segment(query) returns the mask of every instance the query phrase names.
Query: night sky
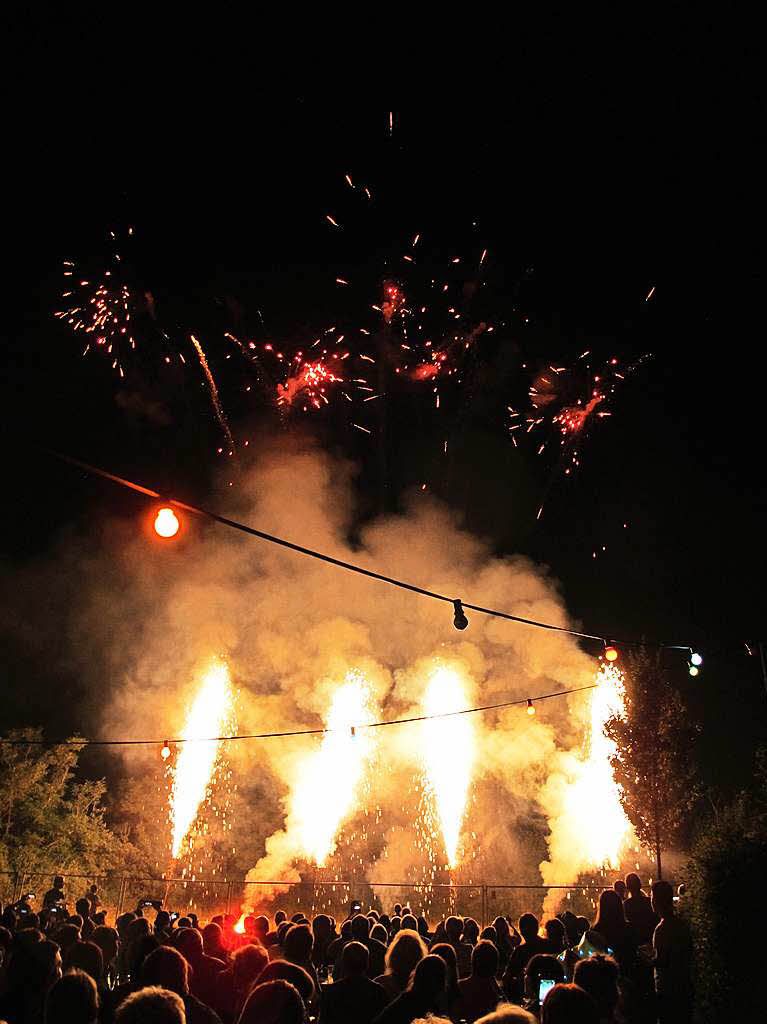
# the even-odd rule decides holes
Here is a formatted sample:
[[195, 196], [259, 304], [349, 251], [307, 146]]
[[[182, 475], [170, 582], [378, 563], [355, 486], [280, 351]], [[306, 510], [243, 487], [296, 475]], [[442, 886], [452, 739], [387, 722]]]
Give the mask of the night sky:
[[[203, 504], [219, 468], [220, 437], [191, 360], [183, 379], [140, 365], [131, 384], [140, 395], [165, 400], [172, 421], [162, 425], [128, 414], [115, 400], [120, 387], [103, 359], [80, 359], [81, 344], [54, 320], [62, 260], [100, 252], [108, 229], [135, 226], [135, 264], [168, 322], [200, 331], [237, 436], [280, 428], [273, 409], [238, 386], [241, 367], [218, 340], [236, 308], [243, 335], [283, 338], [332, 323], [339, 308], [365, 309], [364, 289], [380, 287], [382, 265], [421, 231], [435, 255], [489, 248], [486, 284], [477, 301], [500, 328], [478, 358], [469, 395], [450, 411], [450, 471], [433, 456], [442, 427], [407, 394], [392, 397], [386, 507], [396, 512], [405, 493], [425, 481], [500, 553], [523, 553], [551, 567], [573, 618], [590, 632], [694, 643], [706, 657], [702, 675], [692, 681], [682, 660], [674, 674], [704, 726], [699, 752], [704, 781], [734, 788], [747, 783], [755, 746], [767, 739], [767, 698], [758, 660], [743, 647], [765, 639], [764, 331], [755, 157], [747, 92], [736, 117], [714, 81], [704, 76], [667, 97], [662, 114], [638, 88], [628, 95], [590, 82], [580, 91], [552, 85], [528, 102], [440, 104], [397, 110], [390, 139], [387, 104], [350, 107], [302, 96], [255, 90], [250, 115], [173, 117], [170, 101], [147, 112], [115, 110], [115, 130], [99, 115], [74, 117], [30, 97], [14, 118], [15, 158], [6, 190], [5, 233], [10, 266], [3, 332], [5, 499], [2, 505], [4, 725], [41, 724], [51, 738], [98, 726], [78, 712], [79, 683], [66, 661], [66, 610], [46, 601], [45, 580], [67, 535], [89, 536], [106, 516], [137, 517], [144, 506], [135, 496], [61, 465], [38, 451], [44, 444]], [[511, 449], [502, 411], [526, 392], [528, 380], [514, 368], [570, 359], [586, 348], [629, 361], [651, 352], [585, 446], [579, 476], [551, 486], [541, 521], [534, 516], [550, 479], [551, 461], [530, 459]], [[303, 424], [326, 447], [357, 459], [361, 516], [373, 516], [381, 501], [372, 442], [329, 414]], [[370, 184], [376, 203], [371, 220], [333, 234], [323, 216], [343, 208], [345, 174]], [[35, 644], [37, 629], [62, 637], [59, 650]], [[336, 272], [354, 282], [354, 295], [338, 294]]]

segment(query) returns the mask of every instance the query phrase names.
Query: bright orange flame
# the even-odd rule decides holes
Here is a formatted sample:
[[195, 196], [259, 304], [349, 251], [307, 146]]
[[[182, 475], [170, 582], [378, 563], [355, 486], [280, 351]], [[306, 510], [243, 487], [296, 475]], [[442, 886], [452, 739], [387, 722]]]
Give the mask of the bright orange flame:
[[245, 914], [244, 911], [240, 918], [234, 926], [233, 929], [235, 933], [240, 934], [244, 934], [245, 930]]
[[216, 660], [209, 667], [203, 679], [202, 685], [189, 712], [182, 736], [184, 740], [175, 768], [171, 800], [171, 819], [173, 828], [172, 855], [175, 860], [178, 856], [184, 841], [195, 821], [200, 806], [205, 799], [215, 768], [221, 742], [214, 737], [234, 734], [233, 697], [226, 663]]
[[162, 538], [172, 538], [178, 533], [180, 526], [179, 521], [173, 509], [166, 506], [158, 509], [154, 523], [155, 532]]
[[[466, 808], [475, 753], [474, 727], [468, 715], [456, 715], [452, 717], [436, 718], [423, 723], [423, 752], [428, 783], [435, 796], [449, 867], [454, 868], [458, 862], [458, 846]], [[445, 715], [468, 708], [469, 704], [464, 681], [456, 669], [439, 665], [432, 673], [423, 702], [425, 715]]]

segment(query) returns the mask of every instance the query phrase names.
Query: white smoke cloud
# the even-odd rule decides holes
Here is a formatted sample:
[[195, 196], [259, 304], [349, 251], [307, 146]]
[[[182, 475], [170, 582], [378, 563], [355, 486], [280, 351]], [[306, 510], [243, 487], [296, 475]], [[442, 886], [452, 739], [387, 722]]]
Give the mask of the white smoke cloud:
[[[178, 735], [201, 667], [213, 654], [227, 658], [239, 693], [239, 731], [260, 733], [323, 726], [333, 693], [351, 668], [365, 674], [377, 711], [386, 719], [418, 713], [426, 669], [436, 659], [461, 665], [472, 701], [486, 705], [591, 684], [596, 666], [571, 637], [469, 612], [470, 627], [459, 635], [452, 625], [453, 606], [402, 591], [209, 523], [192, 521], [177, 545], [160, 545], [135, 536], [134, 524], [117, 524], [79, 563], [82, 593], [71, 632], [84, 667], [95, 662], [109, 671], [101, 730], [104, 735]], [[403, 514], [367, 524], [349, 541], [354, 519], [353, 468], [303, 443], [288, 451], [283, 438], [279, 448], [264, 444], [254, 465], [220, 495], [216, 507], [224, 514], [306, 546], [464, 600], [561, 625], [572, 625], [556, 586], [545, 569], [522, 557], [497, 558], [481, 540], [462, 530], [450, 510], [421, 494], [409, 501]], [[515, 822], [547, 822], [553, 836], [544, 881], [570, 883], [584, 866], [570, 840], [574, 823], [562, 819], [561, 787], [566, 784], [568, 760], [581, 748], [589, 693], [541, 702], [533, 719], [520, 707], [470, 716], [477, 741], [473, 796], [466, 815], [463, 841], [466, 880], [538, 882], [538, 858], [530, 859], [530, 842], [514, 833]], [[297, 880], [306, 869], [291, 818], [291, 793], [320, 740], [319, 736], [234, 743], [227, 748], [243, 802], [256, 791], [240, 856], [250, 856], [250, 878]], [[375, 730], [376, 762], [364, 795], [368, 816], [359, 871], [373, 881], [403, 881], [423, 877], [423, 854], [415, 846], [411, 787], [420, 770], [421, 735], [416, 724]], [[131, 752], [126, 785], [149, 761]]]

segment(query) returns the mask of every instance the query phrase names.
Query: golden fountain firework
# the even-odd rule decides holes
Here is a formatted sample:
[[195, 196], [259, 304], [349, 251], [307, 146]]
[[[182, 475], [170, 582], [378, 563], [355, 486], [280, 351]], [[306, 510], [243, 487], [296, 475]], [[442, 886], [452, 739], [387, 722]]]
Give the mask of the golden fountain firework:
[[[475, 756], [475, 741], [474, 728], [469, 715], [455, 715], [454, 717], [436, 718], [423, 723], [423, 747], [426, 781], [434, 796], [447, 857], [447, 868], [456, 868], [459, 858], [459, 842], [465, 814]], [[464, 681], [458, 671], [451, 667], [439, 666], [432, 672], [423, 701], [424, 714], [429, 715], [444, 715], [464, 710], [470, 706]]]
[[215, 660], [208, 667], [187, 718], [182, 736], [184, 740], [173, 773], [170, 814], [172, 829], [172, 858], [178, 860], [185, 840], [193, 828], [200, 807], [207, 797], [215, 772], [220, 753], [221, 741], [215, 737], [234, 735], [236, 731], [233, 696], [228, 667], [223, 661]]
[[327, 730], [320, 746], [305, 765], [293, 798], [293, 815], [298, 824], [303, 852], [321, 868], [335, 849], [337, 832], [344, 820], [356, 806], [360, 789], [374, 753], [374, 742], [371, 732], [365, 727], [373, 721], [370, 690], [364, 675], [352, 670], [333, 695], [326, 723]]

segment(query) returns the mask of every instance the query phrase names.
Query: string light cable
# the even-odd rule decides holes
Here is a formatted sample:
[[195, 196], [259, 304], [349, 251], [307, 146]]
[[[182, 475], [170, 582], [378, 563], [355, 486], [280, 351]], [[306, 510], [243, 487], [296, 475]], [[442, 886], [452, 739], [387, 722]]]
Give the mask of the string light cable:
[[226, 735], [199, 738], [155, 739], [72, 739], [56, 741], [34, 738], [0, 738], [0, 746], [90, 747], [97, 746], [159, 746], [164, 760], [169, 755], [172, 746], [186, 743], [229, 742], [244, 740], [260, 740], [330, 734], [350, 731], [356, 737], [357, 731], [416, 723], [525, 705], [529, 708], [533, 703], [598, 688], [596, 683], [582, 686], [541, 695], [532, 698], [528, 697], [448, 712], [386, 720], [336, 729], [327, 729], [322, 727], [263, 733]]
[[438, 593], [408, 582], [359, 566], [225, 517], [215, 512], [168, 497], [155, 490], [131, 481], [53, 449], [43, 448], [44, 452], [71, 465], [154, 499], [161, 499], [165, 504], [218, 523], [227, 527], [348, 571], [454, 606], [454, 623], [458, 629], [465, 629], [469, 622], [463, 613], [467, 609], [482, 614], [529, 626], [563, 633], [582, 639], [597, 641], [610, 651], [617, 647], [641, 647], [684, 651], [692, 656], [694, 649], [690, 644], [639, 640], [616, 639], [610, 634], [589, 633], [477, 605]]

